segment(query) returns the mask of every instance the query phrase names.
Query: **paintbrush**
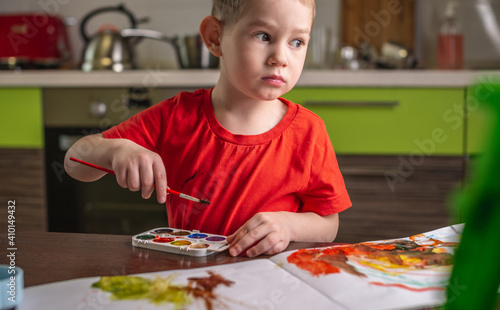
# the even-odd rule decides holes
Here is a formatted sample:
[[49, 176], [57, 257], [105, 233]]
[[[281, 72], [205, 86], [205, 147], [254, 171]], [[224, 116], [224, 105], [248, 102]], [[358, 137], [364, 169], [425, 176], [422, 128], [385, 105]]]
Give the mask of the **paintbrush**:
[[[210, 204], [210, 201], [193, 197], [179, 192], [171, 189], [167, 188], [167, 192], [174, 195], [178, 196], [181, 198], [204, 204]], [[107, 173], [115, 175], [115, 171], [93, 164], [89, 163], [79, 159], [73, 158], [75, 157], [70, 157], [70, 160], [74, 161], [87, 166], [103, 171]]]

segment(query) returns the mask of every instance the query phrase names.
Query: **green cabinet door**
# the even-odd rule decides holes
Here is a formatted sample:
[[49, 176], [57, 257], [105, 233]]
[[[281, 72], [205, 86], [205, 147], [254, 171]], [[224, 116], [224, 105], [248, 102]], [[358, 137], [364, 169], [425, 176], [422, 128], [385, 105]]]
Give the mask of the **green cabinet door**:
[[373, 154], [377, 155], [408, 154], [431, 156], [436, 155], [459, 155], [463, 153], [464, 146], [463, 142], [464, 128], [463, 124], [464, 108], [464, 96], [465, 90], [460, 88], [308, 88], [297, 88], [287, 93], [284, 97], [296, 103], [303, 105], [317, 114], [324, 120], [333, 145], [338, 154]]
[[41, 89], [37, 88], [18, 88], [12, 89], [0, 89], [0, 148], [43, 148], [43, 122]]
[[493, 130], [493, 125], [498, 121], [494, 118], [494, 114], [489, 103], [487, 104], [486, 100], [489, 100], [493, 91], [494, 91], [489, 84], [478, 84], [478, 85], [467, 88], [467, 95], [465, 100], [467, 111], [467, 127], [466, 148], [467, 154], [474, 155], [478, 155], [482, 153], [486, 145], [490, 140], [490, 136]]

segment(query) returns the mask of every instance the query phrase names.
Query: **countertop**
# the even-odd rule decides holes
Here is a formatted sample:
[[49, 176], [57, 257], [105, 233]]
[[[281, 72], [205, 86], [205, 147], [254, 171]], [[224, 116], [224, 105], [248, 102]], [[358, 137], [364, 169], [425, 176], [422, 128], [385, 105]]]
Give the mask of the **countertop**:
[[[211, 87], [217, 82], [219, 75], [219, 70], [165, 70], [145, 69], [118, 73], [106, 71], [84, 72], [77, 70], [36, 70], [14, 71], [0, 71], [0, 87], [19, 87], [66, 88], [75, 87], [79, 88], [90, 87], [144, 87], [148, 88], [167, 87]], [[461, 88], [469, 85], [479, 78], [489, 80], [493, 76], [498, 76], [500, 71], [474, 71], [470, 70], [450, 71], [428, 70], [364, 70], [356, 71], [334, 70], [304, 70], [296, 86], [301, 87], [444, 87]]]

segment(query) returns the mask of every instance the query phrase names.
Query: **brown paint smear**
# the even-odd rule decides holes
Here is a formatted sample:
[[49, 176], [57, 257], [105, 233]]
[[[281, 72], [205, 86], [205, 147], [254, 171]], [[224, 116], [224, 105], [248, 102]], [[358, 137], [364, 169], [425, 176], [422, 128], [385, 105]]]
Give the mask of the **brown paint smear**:
[[207, 310], [213, 310], [213, 302], [216, 301], [217, 297], [213, 292], [216, 287], [220, 285], [231, 286], [234, 282], [226, 279], [212, 271], [207, 271], [210, 276], [201, 278], [195, 277], [188, 278], [188, 284], [185, 290], [194, 297], [197, 298], [203, 299]]

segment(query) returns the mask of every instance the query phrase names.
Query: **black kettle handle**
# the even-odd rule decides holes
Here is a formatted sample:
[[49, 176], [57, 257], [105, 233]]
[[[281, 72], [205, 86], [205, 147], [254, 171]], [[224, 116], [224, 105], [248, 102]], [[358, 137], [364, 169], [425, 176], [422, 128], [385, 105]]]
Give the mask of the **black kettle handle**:
[[82, 37], [86, 43], [90, 40], [89, 36], [86, 34], [85, 27], [89, 19], [100, 13], [114, 11], [118, 11], [124, 13], [129, 18], [131, 26], [130, 28], [136, 28], [137, 24], [137, 21], [133, 14], [128, 10], [127, 10], [123, 4], [119, 4], [118, 6], [103, 7], [95, 10], [86, 15], [82, 20], [80, 26], [80, 33]]

